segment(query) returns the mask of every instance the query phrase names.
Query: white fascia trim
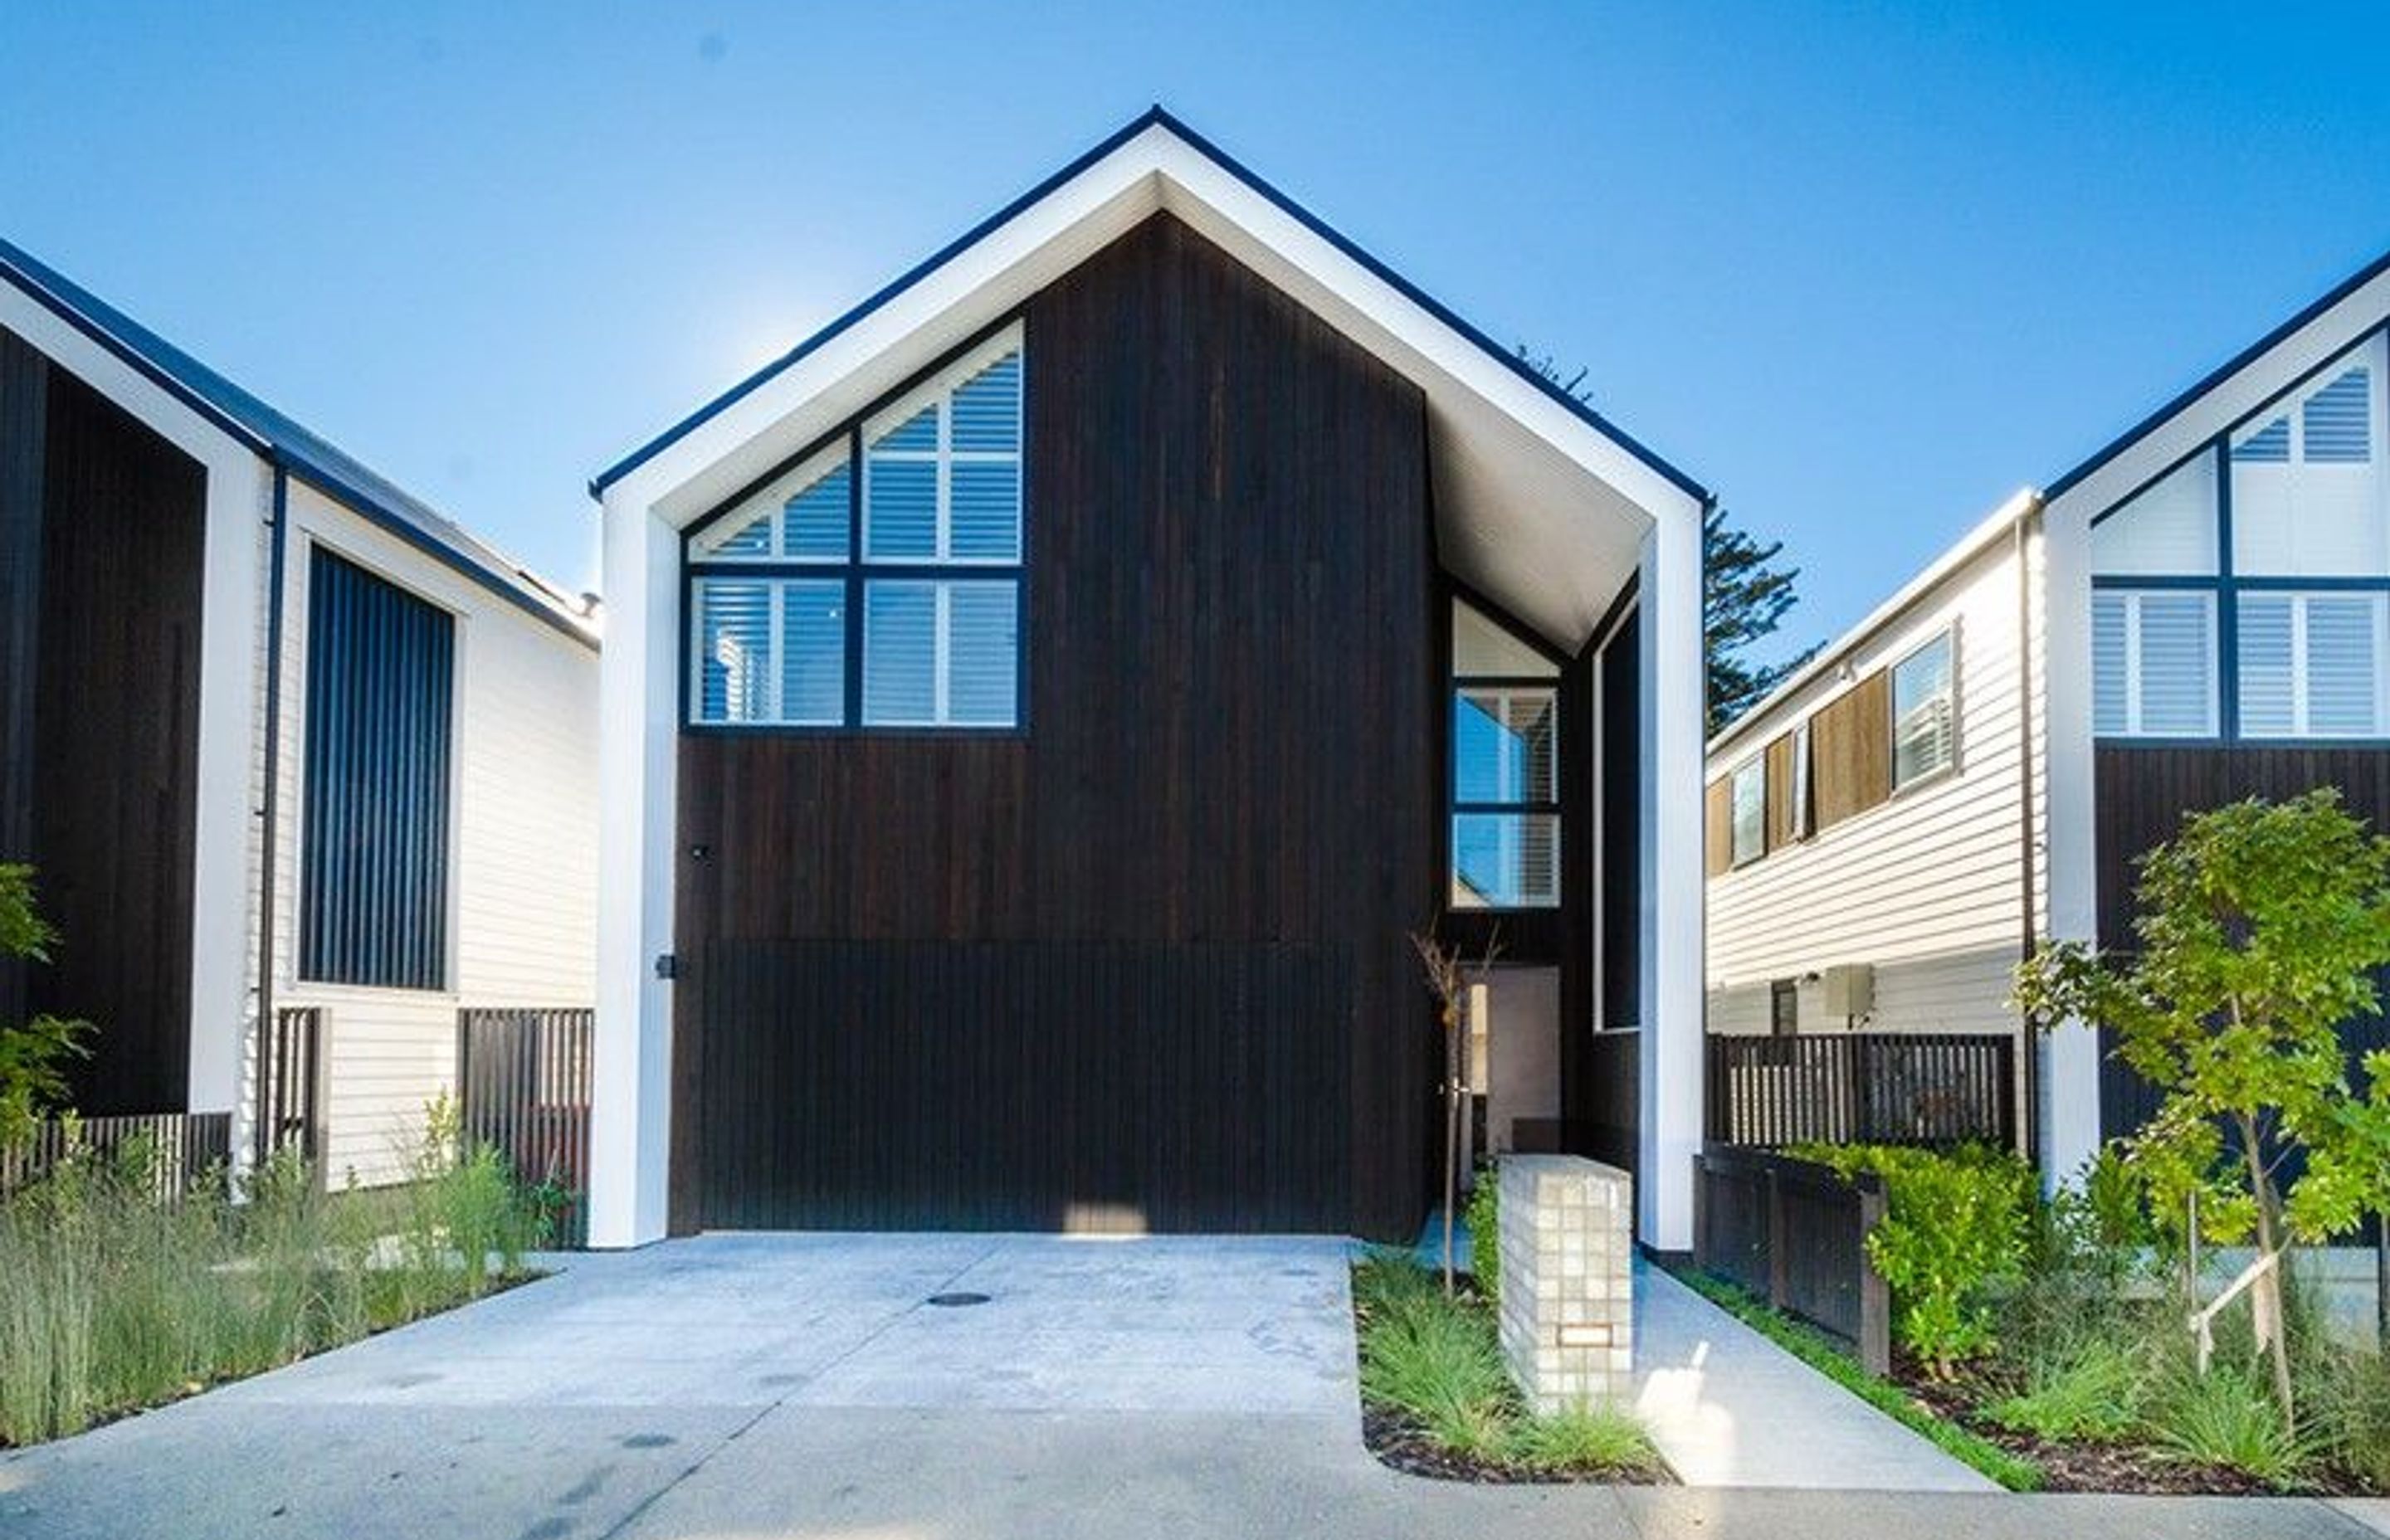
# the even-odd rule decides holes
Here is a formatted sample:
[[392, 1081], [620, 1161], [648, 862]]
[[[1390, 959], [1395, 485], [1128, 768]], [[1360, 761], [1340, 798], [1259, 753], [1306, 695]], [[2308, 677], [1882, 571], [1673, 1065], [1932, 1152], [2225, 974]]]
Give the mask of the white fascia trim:
[[931, 327], [964, 335], [1027, 298], [1035, 286], [1007, 287], [1005, 280], [1027, 269], [1047, 276], [1035, 259], [1076, 235], [1085, 250], [1070, 250], [1057, 276], [1149, 213], [1168, 209], [1196, 223], [1223, 222], [1279, 261], [1315, 292], [1294, 296], [1332, 319], [1340, 309], [1379, 331], [1355, 340], [1382, 356], [1393, 342], [1499, 409], [1653, 517], [1701, 518], [1702, 502], [1441, 320], [1162, 124], [1155, 123], [740, 400], [715, 415], [606, 490], [605, 503], [649, 507], [678, 527], [706, 511], [705, 499], [687, 491], [698, 478], [905, 340]]
[[2039, 506], [2040, 494], [2033, 488], [2021, 489], [1855, 625], [1820, 650], [1817, 656], [1709, 741], [1705, 750], [1706, 766], [1715, 767], [1735, 743], [1767, 725], [1780, 709], [1849, 657], [1981, 555], [2008, 538], [2013, 526]]
[[2049, 500], [2051, 520], [2088, 520], [2119, 503], [2233, 424], [2264, 407], [2299, 379], [2352, 346], [2390, 317], [2390, 272], [2384, 272], [2147, 431], [2095, 471]]
[[258, 619], [263, 601], [260, 522], [270, 515], [271, 470], [256, 449], [10, 282], [0, 282], [0, 325], [200, 464], [204, 472], [199, 743], [196, 776], [186, 1103], [194, 1110], [244, 1110], [242, 1063], [249, 1033], [255, 955], [251, 918], [258, 889], [250, 789], [252, 784], [259, 707], [255, 661]]

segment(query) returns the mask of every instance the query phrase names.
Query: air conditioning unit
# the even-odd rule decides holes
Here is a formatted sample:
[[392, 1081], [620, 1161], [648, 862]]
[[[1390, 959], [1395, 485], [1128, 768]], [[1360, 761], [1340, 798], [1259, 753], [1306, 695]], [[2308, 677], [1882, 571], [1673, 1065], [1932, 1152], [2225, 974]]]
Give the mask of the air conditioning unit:
[[1871, 1014], [1873, 1009], [1874, 969], [1869, 964], [1832, 965], [1824, 969], [1821, 978], [1822, 1013], [1829, 1018], [1855, 1019]]

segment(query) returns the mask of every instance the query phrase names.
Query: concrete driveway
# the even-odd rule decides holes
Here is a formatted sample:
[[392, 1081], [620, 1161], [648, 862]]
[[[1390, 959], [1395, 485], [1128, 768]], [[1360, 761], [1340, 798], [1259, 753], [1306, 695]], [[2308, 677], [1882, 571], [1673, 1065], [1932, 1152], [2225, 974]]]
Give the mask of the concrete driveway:
[[[2354, 1516], [2317, 1504], [1463, 1486], [1403, 1478], [1375, 1464], [1359, 1443], [1342, 1241], [757, 1236], [700, 1238], [625, 1255], [566, 1258], [561, 1274], [474, 1307], [54, 1445], [0, 1457], [0, 1536], [501, 1537], [505, 1540], [765, 1536], [934, 1540], [969, 1536], [1224, 1535], [1776, 1536], [1893, 1534], [2307, 1537], [2367, 1534]], [[929, 1305], [938, 1294], [986, 1294], [985, 1304]]]

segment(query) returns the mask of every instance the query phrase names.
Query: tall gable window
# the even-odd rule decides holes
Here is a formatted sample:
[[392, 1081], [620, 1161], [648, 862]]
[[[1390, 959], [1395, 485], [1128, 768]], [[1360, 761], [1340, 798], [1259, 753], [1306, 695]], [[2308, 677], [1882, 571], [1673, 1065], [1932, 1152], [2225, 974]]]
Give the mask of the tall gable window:
[[1549, 908], [1560, 904], [1559, 708], [1557, 663], [1471, 606], [1456, 600], [1453, 609], [1453, 671], [1451, 845], [1451, 902], [1456, 908]]
[[2372, 739], [2390, 736], [2390, 337], [2377, 330], [2207, 441], [2165, 474], [2093, 520], [2092, 681], [2094, 733], [2106, 738]]
[[446, 986], [450, 779], [455, 628], [453, 616], [330, 552], [317, 548], [310, 558], [298, 970], [309, 982], [434, 991]]
[[899, 728], [1009, 728], [1019, 725], [1021, 584], [1024, 548], [1022, 348], [1016, 324], [850, 428], [820, 452], [707, 523], [689, 538], [690, 722], [701, 725]]

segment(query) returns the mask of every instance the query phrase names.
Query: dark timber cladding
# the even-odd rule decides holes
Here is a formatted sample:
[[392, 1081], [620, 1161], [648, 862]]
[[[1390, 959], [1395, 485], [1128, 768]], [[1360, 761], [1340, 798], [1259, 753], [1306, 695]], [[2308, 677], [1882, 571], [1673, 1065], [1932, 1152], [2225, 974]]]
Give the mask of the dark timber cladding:
[[35, 864], [44, 912], [63, 936], [50, 965], [0, 971], [0, 1007], [89, 1019], [100, 1028], [92, 1057], [72, 1068], [76, 1106], [92, 1115], [183, 1110], [186, 1093], [199, 630], [204, 527], [204, 472], [197, 463], [11, 334], [0, 330], [0, 860]]
[[[2098, 940], [2105, 947], [2131, 947], [2137, 857], [2178, 834], [2183, 815], [2253, 796], [2281, 801], [2325, 785], [2339, 789], [2346, 809], [2379, 830], [2390, 831], [2390, 751], [2371, 747], [2133, 746], [2101, 744], [2095, 751], [2095, 795]], [[2103, 1054], [2101, 1094], [2102, 1127], [2109, 1137], [2131, 1133], [2156, 1109], [2155, 1094], [2132, 1070]], [[2346, 1022], [2341, 1032], [2354, 1057], [2375, 1047], [2390, 1047], [2390, 1024], [2377, 1016]]]
[[1013, 736], [687, 734], [682, 738], [674, 1224], [1355, 1230], [1407, 1238], [1426, 1206], [1433, 1057], [1429, 1007], [1404, 935], [1433, 914], [1442, 873], [1440, 588], [1432, 553], [1423, 398], [1414, 387], [1168, 215], [1152, 218], [1035, 297], [1023, 313], [1027, 393], [1024, 731]]

